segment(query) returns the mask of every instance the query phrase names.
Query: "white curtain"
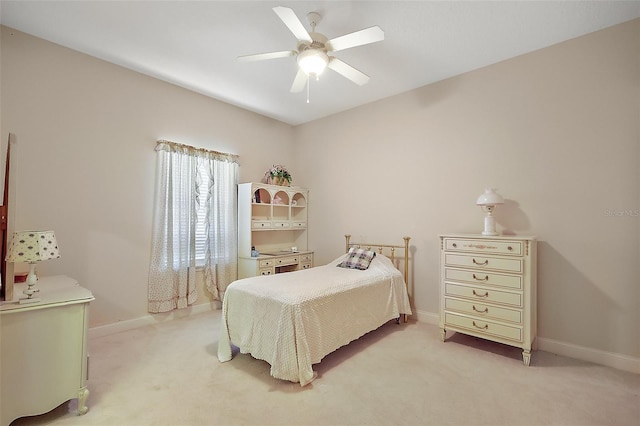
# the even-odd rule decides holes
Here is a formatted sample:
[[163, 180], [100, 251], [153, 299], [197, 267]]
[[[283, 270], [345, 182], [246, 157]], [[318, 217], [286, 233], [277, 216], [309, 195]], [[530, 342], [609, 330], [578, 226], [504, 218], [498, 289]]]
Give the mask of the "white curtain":
[[[205, 281], [208, 288], [218, 299], [230, 281], [235, 279], [237, 260], [236, 211], [237, 157], [165, 141], [158, 141], [156, 148], [157, 156], [156, 183], [148, 293], [148, 311], [154, 313], [187, 307], [197, 301], [196, 276], [196, 227], [199, 202], [206, 201], [208, 208], [206, 220], [207, 228], [205, 245], [210, 253], [205, 257]], [[199, 193], [199, 163], [204, 161], [209, 171], [209, 190], [205, 197]], [[219, 202], [224, 202], [222, 221], [214, 214], [220, 209]], [[227, 196], [229, 192], [233, 194], [232, 199]], [[219, 228], [219, 224], [226, 228]]]
[[206, 205], [206, 230], [204, 280], [207, 288], [212, 294], [215, 300], [222, 300], [227, 286], [237, 278], [237, 197], [238, 163], [227, 157], [216, 154], [209, 154], [206, 159], [209, 180], [208, 193], [205, 201]]

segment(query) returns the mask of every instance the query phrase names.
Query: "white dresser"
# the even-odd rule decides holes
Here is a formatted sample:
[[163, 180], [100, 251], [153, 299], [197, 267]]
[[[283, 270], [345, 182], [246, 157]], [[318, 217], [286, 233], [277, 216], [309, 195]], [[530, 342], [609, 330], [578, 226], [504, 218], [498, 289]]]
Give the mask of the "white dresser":
[[537, 331], [536, 274], [536, 237], [516, 236], [494, 236], [488, 237], [471, 234], [449, 234], [440, 236], [441, 246], [440, 324], [442, 340], [445, 341], [447, 331], [454, 331], [522, 348], [524, 364], [528, 366]]
[[37, 286], [41, 291], [35, 295], [42, 301], [28, 304], [18, 304], [17, 299], [22, 296], [23, 284], [17, 284], [14, 289], [14, 302], [3, 302], [0, 306], [0, 365], [1, 377], [0, 400], [0, 426], [6, 426], [16, 418], [45, 413], [72, 399], [78, 398], [78, 414], [84, 414], [88, 410], [86, 402], [89, 393], [86, 386], [88, 375], [88, 353], [87, 348], [89, 303], [95, 299], [90, 291], [78, 285], [77, 280], [61, 275], [48, 277], [40, 277]]

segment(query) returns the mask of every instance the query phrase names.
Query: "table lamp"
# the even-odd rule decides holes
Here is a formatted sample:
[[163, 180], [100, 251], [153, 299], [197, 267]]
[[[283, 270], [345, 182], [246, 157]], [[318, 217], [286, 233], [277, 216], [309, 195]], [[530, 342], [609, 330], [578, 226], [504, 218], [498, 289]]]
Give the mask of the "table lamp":
[[22, 292], [27, 296], [19, 299], [19, 304], [37, 302], [41, 300], [33, 295], [39, 291], [35, 286], [38, 279], [35, 272], [35, 263], [45, 260], [59, 258], [60, 256], [56, 239], [53, 231], [22, 231], [14, 233], [12, 241], [5, 261], [14, 263], [21, 262], [30, 264], [30, 270], [26, 280], [27, 288]]
[[496, 231], [495, 217], [493, 216], [493, 212], [496, 206], [504, 203], [504, 199], [499, 195], [492, 188], [488, 188], [477, 200], [476, 205], [481, 206], [482, 210], [487, 213], [484, 220], [484, 230], [481, 235], [490, 236], [495, 236], [499, 234]]

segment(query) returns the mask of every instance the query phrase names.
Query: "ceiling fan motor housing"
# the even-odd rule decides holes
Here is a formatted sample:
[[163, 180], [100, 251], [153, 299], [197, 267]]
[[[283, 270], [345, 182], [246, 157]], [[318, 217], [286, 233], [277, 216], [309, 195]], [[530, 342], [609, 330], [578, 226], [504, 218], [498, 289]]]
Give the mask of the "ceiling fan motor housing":
[[328, 41], [327, 37], [320, 33], [312, 32], [308, 34], [312, 37], [312, 42], [303, 41], [298, 44], [298, 51], [301, 52], [310, 49], [318, 49], [322, 50], [326, 52], [327, 50], [326, 45]]

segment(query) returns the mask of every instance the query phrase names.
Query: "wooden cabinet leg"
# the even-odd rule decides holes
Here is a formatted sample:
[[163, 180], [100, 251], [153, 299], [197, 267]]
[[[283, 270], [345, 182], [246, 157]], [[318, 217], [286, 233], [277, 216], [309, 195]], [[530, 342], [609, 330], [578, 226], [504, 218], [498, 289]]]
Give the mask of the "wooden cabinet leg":
[[78, 390], [78, 403], [77, 414], [79, 415], [83, 415], [87, 413], [88, 411], [88, 407], [86, 404], [87, 398], [88, 400], [89, 393], [88, 388], [84, 387]]
[[441, 339], [444, 343], [446, 339], [446, 330], [443, 328], [440, 329], [441, 337]]
[[522, 354], [523, 358], [523, 362], [525, 366], [529, 366], [530, 364], [531, 355], [531, 351], [526, 349], [524, 349]]

